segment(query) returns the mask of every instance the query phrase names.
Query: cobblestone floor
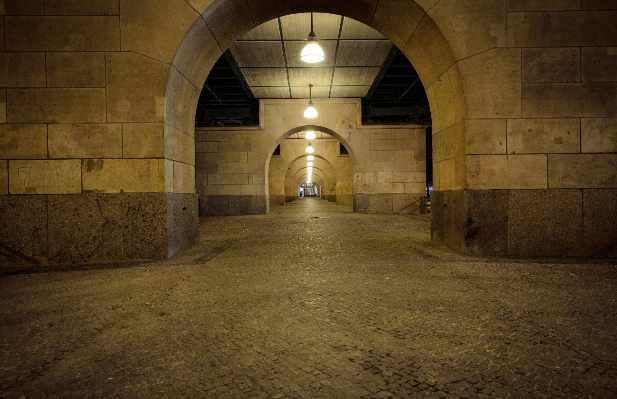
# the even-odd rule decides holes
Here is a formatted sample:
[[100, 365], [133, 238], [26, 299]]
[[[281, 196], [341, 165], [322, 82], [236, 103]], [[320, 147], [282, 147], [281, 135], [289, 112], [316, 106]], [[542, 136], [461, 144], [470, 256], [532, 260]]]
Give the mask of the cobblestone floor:
[[433, 247], [429, 241], [429, 223], [427, 219], [388, 215], [353, 214], [350, 209], [315, 199], [303, 199], [273, 210], [270, 215], [208, 218], [201, 220], [201, 244], [170, 260], [72, 271], [7, 274], [0, 275], [0, 398], [8, 398], [394, 398], [617, 398], [617, 266], [605, 260], [585, 263], [471, 258]]

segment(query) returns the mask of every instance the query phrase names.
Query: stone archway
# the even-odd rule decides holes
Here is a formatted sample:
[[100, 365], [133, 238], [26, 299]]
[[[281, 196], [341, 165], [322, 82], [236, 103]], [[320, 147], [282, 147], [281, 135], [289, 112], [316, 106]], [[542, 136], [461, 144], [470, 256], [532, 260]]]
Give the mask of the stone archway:
[[[171, 67], [166, 90], [165, 119], [165, 156], [181, 147], [189, 153], [193, 135], [195, 111], [199, 94], [211, 68], [225, 50], [242, 34], [264, 22], [287, 14], [311, 11], [336, 14], [351, 18], [370, 26], [392, 41], [409, 59], [417, 71], [428, 96], [433, 122], [433, 147], [439, 149], [434, 158], [434, 190], [461, 190], [465, 188], [465, 159], [464, 148], [447, 143], [463, 141], [465, 137], [465, 101], [458, 66], [448, 43], [440, 30], [423, 8], [414, 1], [329, 1], [317, 3], [297, 2], [290, 3], [273, 0], [264, 0], [257, 2], [215, 0], [193, 24], [179, 47]], [[376, 203], [368, 195], [363, 197], [359, 209], [370, 212]], [[175, 187], [175, 169], [173, 173], [167, 172], [166, 187]], [[378, 212], [392, 210], [394, 201], [388, 198], [385, 208]], [[262, 201], [251, 202], [259, 208]], [[267, 199], [263, 204], [267, 213], [268, 205]], [[267, 170], [264, 184], [267, 188]]]

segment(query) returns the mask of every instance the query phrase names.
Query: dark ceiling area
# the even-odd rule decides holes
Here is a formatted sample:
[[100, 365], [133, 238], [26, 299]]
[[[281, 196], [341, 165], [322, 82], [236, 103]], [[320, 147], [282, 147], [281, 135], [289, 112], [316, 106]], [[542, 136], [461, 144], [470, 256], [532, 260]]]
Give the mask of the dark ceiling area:
[[417, 73], [405, 55], [382, 36], [354, 20], [327, 14], [315, 14], [324, 38], [319, 41], [326, 49], [331, 48], [333, 52], [332, 56], [322, 63], [313, 65], [298, 64], [288, 53], [290, 48], [301, 47], [305, 41], [301, 36], [306, 27], [299, 27], [306, 18], [303, 14], [296, 14], [266, 23], [245, 35], [220, 57], [208, 77], [201, 92], [196, 114], [196, 127], [214, 126], [259, 125], [259, 98], [308, 98], [307, 82], [318, 83], [313, 91], [313, 98], [362, 97], [362, 118], [364, 124], [414, 124], [431, 125], [431, 119], [427, 96]]

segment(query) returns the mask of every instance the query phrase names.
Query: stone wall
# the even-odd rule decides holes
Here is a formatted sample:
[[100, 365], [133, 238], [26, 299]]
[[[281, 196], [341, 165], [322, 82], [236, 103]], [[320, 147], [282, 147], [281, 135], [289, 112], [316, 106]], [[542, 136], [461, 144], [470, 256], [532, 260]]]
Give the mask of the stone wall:
[[[314, 174], [321, 184], [328, 199], [343, 205], [354, 205], [355, 211], [370, 213], [390, 213], [414, 210], [408, 206], [424, 194], [426, 185], [425, 178], [426, 169], [425, 128], [420, 126], [361, 126], [360, 99], [314, 99], [315, 106], [321, 114], [308, 125], [302, 114], [307, 102], [303, 100], [260, 100], [261, 125], [257, 127], [233, 128], [197, 128], [196, 135], [197, 192], [200, 198], [200, 211], [202, 215], [265, 214], [269, 205], [280, 205], [297, 196], [298, 188], [306, 179], [306, 152], [307, 140], [284, 140], [291, 134], [302, 131], [313, 130], [330, 134], [335, 139], [312, 141], [316, 156]], [[340, 142], [345, 145], [350, 154], [341, 156], [339, 152]], [[271, 156], [278, 144], [281, 144], [281, 156]]]
[[[617, 41], [617, 3], [607, 0], [358, 0], [290, 1], [268, 0], [102, 0], [98, 1], [0, 0], [0, 66], [0, 196], [3, 245], [13, 251], [27, 250], [51, 262], [71, 262], [86, 259], [127, 259], [133, 256], [164, 257], [194, 240], [196, 221], [179, 215], [172, 209], [185, 209], [196, 218], [194, 117], [198, 95], [212, 66], [235, 39], [258, 24], [289, 13], [315, 11], [343, 15], [365, 23], [385, 35], [406, 54], [418, 72], [429, 99], [433, 121], [435, 202], [444, 206], [433, 206], [435, 239], [463, 251], [480, 254], [616, 256], [617, 231], [611, 222], [617, 207], [617, 73], [615, 68]], [[53, 253], [55, 237], [70, 237], [80, 249], [115, 231], [115, 223], [101, 223], [100, 231], [88, 225], [50, 223], [57, 216], [64, 221], [99, 212], [94, 196], [114, 209], [115, 221], [137, 214], [140, 208], [161, 209], [165, 217], [145, 219], [143, 231], [156, 235], [156, 254], [140, 244], [129, 242], [121, 251], [105, 249], [105, 244], [57, 258]], [[220, 193], [220, 207], [267, 210], [266, 182], [267, 169], [254, 173], [236, 172], [233, 194]], [[362, 176], [371, 167], [359, 163], [360, 152], [356, 150], [357, 194], [370, 194], [369, 200], [357, 198], [356, 208], [391, 206], [374, 191], [363, 192], [365, 184], [397, 184], [396, 177]], [[273, 148], [267, 147], [288, 130], [282, 122], [274, 138], [250, 140], [257, 150], [245, 151], [247, 158], [234, 163], [264, 166]], [[330, 128], [353, 145], [345, 122]], [[29, 226], [41, 222], [34, 230], [12, 229], [22, 221]], [[57, 197], [75, 206], [49, 207]], [[250, 203], [238, 203], [236, 195], [252, 196]], [[495, 214], [500, 216], [499, 235], [495, 229]], [[537, 242], [553, 243], [548, 250]]]

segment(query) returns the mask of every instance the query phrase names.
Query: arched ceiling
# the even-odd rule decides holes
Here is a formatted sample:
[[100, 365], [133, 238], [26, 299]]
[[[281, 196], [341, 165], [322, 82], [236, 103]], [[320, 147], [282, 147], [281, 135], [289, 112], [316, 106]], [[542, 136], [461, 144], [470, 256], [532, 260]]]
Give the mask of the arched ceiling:
[[203, 88], [197, 111], [197, 123], [203, 125], [222, 124], [252, 124], [258, 116], [256, 100], [264, 98], [309, 98], [308, 84], [313, 84], [312, 97], [317, 98], [339, 98], [344, 97], [363, 98], [363, 111], [365, 122], [426, 122], [430, 115], [426, 94], [415, 70], [404, 55], [385, 37], [373, 29], [352, 19], [330, 14], [314, 13], [314, 30], [326, 56], [324, 61], [314, 64], [306, 64], [298, 58], [310, 31], [310, 13], [288, 15], [267, 22], [242, 35], [219, 60], [212, 70]]

